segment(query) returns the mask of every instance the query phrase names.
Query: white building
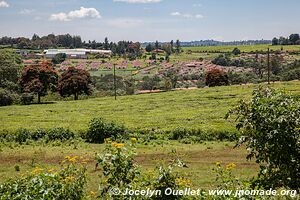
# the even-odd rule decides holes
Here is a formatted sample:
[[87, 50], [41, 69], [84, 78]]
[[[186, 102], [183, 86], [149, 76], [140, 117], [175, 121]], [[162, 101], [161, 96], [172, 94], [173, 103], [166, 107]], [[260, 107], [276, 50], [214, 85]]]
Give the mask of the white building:
[[112, 51], [110, 50], [103, 50], [85, 49], [50, 49], [48, 50], [44, 50], [45, 57], [50, 59], [54, 57], [56, 55], [60, 53], [66, 54], [68, 58], [87, 59], [87, 54], [98, 54], [111, 55], [112, 53]]

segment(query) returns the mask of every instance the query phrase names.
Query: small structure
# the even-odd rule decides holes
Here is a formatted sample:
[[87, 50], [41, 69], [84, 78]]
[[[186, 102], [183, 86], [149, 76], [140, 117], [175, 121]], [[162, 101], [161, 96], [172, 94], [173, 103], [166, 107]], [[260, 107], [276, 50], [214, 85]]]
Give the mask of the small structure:
[[45, 57], [49, 59], [51, 59], [55, 57], [55, 55], [62, 53], [62, 54], [66, 54], [67, 58], [78, 59], [86, 59], [88, 58], [88, 54], [96, 54], [111, 55], [112, 53], [112, 51], [110, 50], [103, 50], [85, 49], [51, 49], [47, 50], [44, 50]]

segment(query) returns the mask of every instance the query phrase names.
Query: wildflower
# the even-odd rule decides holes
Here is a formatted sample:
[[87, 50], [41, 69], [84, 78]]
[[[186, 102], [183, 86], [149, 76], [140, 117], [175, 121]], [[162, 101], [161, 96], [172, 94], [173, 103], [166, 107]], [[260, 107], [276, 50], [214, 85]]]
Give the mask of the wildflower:
[[216, 165], [219, 166], [221, 165], [221, 162], [216, 162]]
[[131, 142], [133, 143], [137, 143], [137, 139], [135, 138], [131, 138]]
[[37, 174], [43, 171], [43, 169], [38, 167], [37, 167], [30, 173], [35, 174]]
[[231, 170], [236, 168], [236, 164], [235, 163], [231, 163], [227, 165], [226, 166], [226, 170]]
[[48, 173], [50, 173], [54, 172], [54, 169], [52, 168], [48, 170]]
[[74, 157], [69, 159], [70, 162], [74, 163], [78, 162], [77, 161], [78, 156], [74, 156]]
[[76, 178], [73, 176], [68, 176], [64, 179], [67, 181], [72, 181]]
[[91, 196], [96, 197], [97, 194], [95, 193], [97, 192], [91, 191], [90, 192]]
[[123, 143], [113, 143], [112, 145], [117, 148], [121, 148], [125, 146]]
[[105, 143], [111, 143], [111, 138], [106, 138], [105, 141]]

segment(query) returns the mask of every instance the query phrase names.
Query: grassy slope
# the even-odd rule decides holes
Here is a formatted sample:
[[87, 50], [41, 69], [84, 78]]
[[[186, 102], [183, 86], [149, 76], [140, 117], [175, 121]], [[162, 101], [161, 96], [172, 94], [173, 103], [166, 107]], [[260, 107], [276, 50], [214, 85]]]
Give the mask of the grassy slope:
[[287, 45], [283, 46], [277, 45], [279, 46], [265, 45], [246, 45], [242, 46], [209, 46], [191, 47], [186, 47], [182, 48], [185, 50], [200, 51], [214, 51], [231, 52], [236, 47], [238, 47], [242, 52], [261, 51], [267, 51], [268, 46], [271, 50], [281, 50], [281, 47], [283, 47], [283, 50], [295, 50], [299, 51], [300, 49], [300, 45]]
[[[223, 119], [228, 110], [233, 106], [241, 99], [249, 98], [252, 91], [257, 85], [245, 85], [243, 86], [232, 86], [200, 89], [196, 90], [165, 92], [167, 93], [137, 95], [118, 97], [118, 101], [114, 101], [113, 97], [100, 98], [78, 101], [61, 101], [50, 104], [21, 106], [17, 105], [4, 107], [0, 107], [0, 129], [13, 130], [20, 128], [36, 128], [65, 127], [74, 130], [83, 130], [87, 128], [89, 120], [95, 117], [102, 117], [108, 120], [112, 120], [123, 124], [129, 128], [170, 130], [179, 127], [208, 130], [235, 131], [233, 123]], [[271, 84], [276, 87], [285, 88], [295, 93], [300, 93], [300, 81]]]

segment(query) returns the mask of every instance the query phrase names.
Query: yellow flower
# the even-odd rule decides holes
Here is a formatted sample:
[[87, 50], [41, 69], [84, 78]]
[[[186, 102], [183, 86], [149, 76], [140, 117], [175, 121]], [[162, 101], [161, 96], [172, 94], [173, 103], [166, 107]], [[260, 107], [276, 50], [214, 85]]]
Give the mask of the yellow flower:
[[231, 170], [236, 168], [236, 164], [235, 163], [231, 163], [227, 165], [226, 166], [226, 170]]
[[125, 146], [123, 143], [113, 143], [112, 145], [117, 148], [121, 148]]
[[74, 157], [69, 159], [70, 162], [74, 163], [78, 162], [77, 161], [78, 156], [74, 156]]
[[35, 174], [37, 174], [43, 171], [43, 169], [38, 167], [37, 167], [30, 173]]
[[137, 143], [137, 139], [135, 138], [131, 138], [131, 142], [133, 143]]
[[111, 142], [111, 138], [106, 138], [105, 141], [106, 143], [110, 143]]
[[49, 173], [55, 172], [54, 171], [53, 167], [52, 169], [49, 169], [48, 172]]
[[221, 162], [216, 162], [216, 165], [219, 166], [221, 165]]
[[94, 197], [96, 197], [97, 194], [95, 193], [97, 192], [91, 191], [90, 190], [90, 194]]
[[64, 179], [67, 181], [72, 181], [76, 178], [73, 176], [68, 176]]

